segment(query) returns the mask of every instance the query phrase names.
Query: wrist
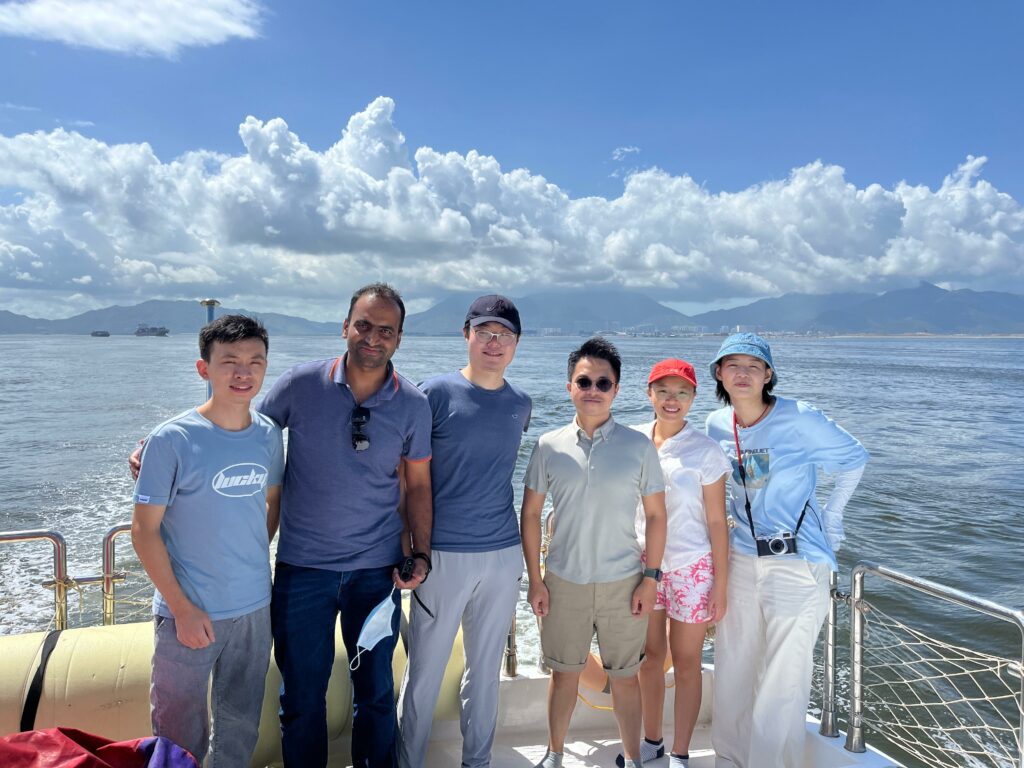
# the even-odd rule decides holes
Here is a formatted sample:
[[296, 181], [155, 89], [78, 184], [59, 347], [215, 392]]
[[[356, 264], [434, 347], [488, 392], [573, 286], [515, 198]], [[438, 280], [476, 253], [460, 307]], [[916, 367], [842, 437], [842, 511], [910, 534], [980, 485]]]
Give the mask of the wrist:
[[183, 596], [181, 600], [177, 600], [172, 603], [165, 598], [165, 602], [169, 611], [176, 620], [184, 619], [190, 612], [198, 610], [196, 606]]
[[432, 562], [429, 553], [421, 551], [414, 551], [410, 556], [415, 560], [420, 560], [424, 562], [426, 567], [426, 571], [423, 577], [424, 582], [432, 571]]
[[660, 569], [661, 568], [647, 567], [643, 570], [643, 577], [645, 581], [649, 579], [651, 583], [656, 584], [660, 583], [663, 573]]

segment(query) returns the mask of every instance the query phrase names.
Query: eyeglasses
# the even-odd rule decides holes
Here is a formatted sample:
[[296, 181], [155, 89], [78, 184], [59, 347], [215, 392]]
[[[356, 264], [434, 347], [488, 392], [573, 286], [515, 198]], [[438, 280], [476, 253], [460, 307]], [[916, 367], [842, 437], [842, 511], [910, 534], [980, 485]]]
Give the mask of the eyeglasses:
[[352, 432], [351, 436], [353, 449], [357, 452], [361, 452], [367, 450], [370, 446], [370, 440], [363, 430], [369, 421], [371, 413], [369, 409], [362, 406], [358, 406], [352, 409], [350, 425]]
[[481, 329], [474, 329], [473, 333], [478, 341], [483, 344], [489, 344], [491, 340], [495, 340], [502, 346], [509, 346], [515, 343], [516, 339], [516, 334], [509, 332], [503, 332], [497, 333]]
[[587, 376], [580, 376], [574, 382], [580, 390], [588, 390], [594, 385], [601, 393], [606, 393], [613, 389], [616, 383], [605, 377], [598, 378], [596, 382]]

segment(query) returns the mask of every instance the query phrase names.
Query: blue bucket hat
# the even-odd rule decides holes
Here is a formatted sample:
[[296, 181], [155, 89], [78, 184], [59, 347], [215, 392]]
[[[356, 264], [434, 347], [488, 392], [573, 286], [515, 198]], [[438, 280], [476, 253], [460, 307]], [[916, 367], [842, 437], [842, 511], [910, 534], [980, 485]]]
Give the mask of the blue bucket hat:
[[754, 333], [737, 333], [725, 338], [715, 358], [709, 366], [711, 375], [715, 379], [716, 369], [723, 357], [730, 355], [747, 355], [762, 360], [772, 371], [771, 383], [773, 387], [777, 382], [777, 375], [776, 368], [772, 360], [770, 346], [766, 340]]

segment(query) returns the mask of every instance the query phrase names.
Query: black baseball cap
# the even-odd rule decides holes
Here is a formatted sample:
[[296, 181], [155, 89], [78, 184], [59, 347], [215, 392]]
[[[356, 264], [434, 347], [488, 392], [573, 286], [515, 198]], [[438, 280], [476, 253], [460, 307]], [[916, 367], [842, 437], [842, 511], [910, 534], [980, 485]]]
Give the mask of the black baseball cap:
[[473, 301], [466, 315], [466, 322], [472, 327], [489, 322], [498, 322], [516, 334], [521, 336], [521, 323], [519, 313], [511, 299], [501, 295], [492, 294], [480, 297]]

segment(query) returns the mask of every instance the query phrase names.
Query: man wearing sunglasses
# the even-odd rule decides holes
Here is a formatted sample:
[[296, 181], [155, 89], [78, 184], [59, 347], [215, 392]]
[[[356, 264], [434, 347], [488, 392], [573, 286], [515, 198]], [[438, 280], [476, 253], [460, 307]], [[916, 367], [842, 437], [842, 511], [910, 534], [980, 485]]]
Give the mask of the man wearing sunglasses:
[[[559, 768], [579, 685], [596, 628], [602, 662], [611, 682], [614, 713], [618, 724], [627, 768], [640, 768], [641, 700], [637, 676], [646, 639], [647, 615], [655, 604], [666, 535], [665, 484], [654, 442], [637, 431], [615, 424], [610, 408], [617, 393], [621, 362], [615, 346], [600, 337], [590, 339], [569, 355], [567, 388], [577, 413], [573, 423], [540, 436], [527, 467], [521, 519], [522, 541], [529, 581], [528, 601], [541, 622], [542, 653], [552, 671], [549, 692], [549, 750], [537, 768]], [[551, 531], [543, 578], [540, 564], [542, 512], [546, 495], [552, 496]], [[647, 564], [643, 564], [634, 525], [638, 502], [642, 503], [646, 521]]]
[[[334, 628], [340, 612], [342, 636], [350, 658], [356, 657], [359, 632], [372, 609], [390, 596], [397, 606], [399, 596], [392, 588], [415, 588], [427, 577], [430, 561], [430, 444], [431, 414], [427, 399], [413, 384], [396, 373], [390, 359], [400, 344], [405, 311], [401, 296], [390, 285], [374, 283], [354, 292], [342, 331], [348, 350], [342, 357], [300, 364], [281, 375], [259, 408], [289, 432], [281, 511], [281, 525], [271, 607], [275, 657], [283, 678], [281, 698], [282, 751], [287, 768], [319, 768], [327, 763], [326, 691], [334, 659]], [[393, 694], [392, 659], [400, 620], [394, 612], [391, 635], [361, 654], [359, 667], [351, 673], [353, 691], [352, 760], [360, 768], [391, 768], [395, 765], [397, 728]], [[408, 554], [409, 544], [416, 559], [413, 575], [405, 582], [393, 566]], [[399, 466], [405, 476], [407, 533], [399, 513]]]
[[496, 725], [501, 658], [518, 599], [522, 570], [522, 554], [512, 484], [521, 439], [531, 417], [531, 398], [503, 377], [513, 359], [521, 332], [520, 314], [512, 301], [504, 296], [490, 295], [477, 298], [468, 309], [463, 328], [469, 362], [461, 370], [428, 379], [420, 385], [430, 403], [433, 416], [431, 478], [434, 510], [431, 545], [433, 564], [430, 580], [418, 589], [410, 609], [409, 659], [398, 705], [401, 736], [400, 761], [401, 768], [420, 768], [424, 763], [439, 689], [460, 623], [466, 660], [460, 698], [463, 744], [461, 765], [465, 768], [489, 767]]

